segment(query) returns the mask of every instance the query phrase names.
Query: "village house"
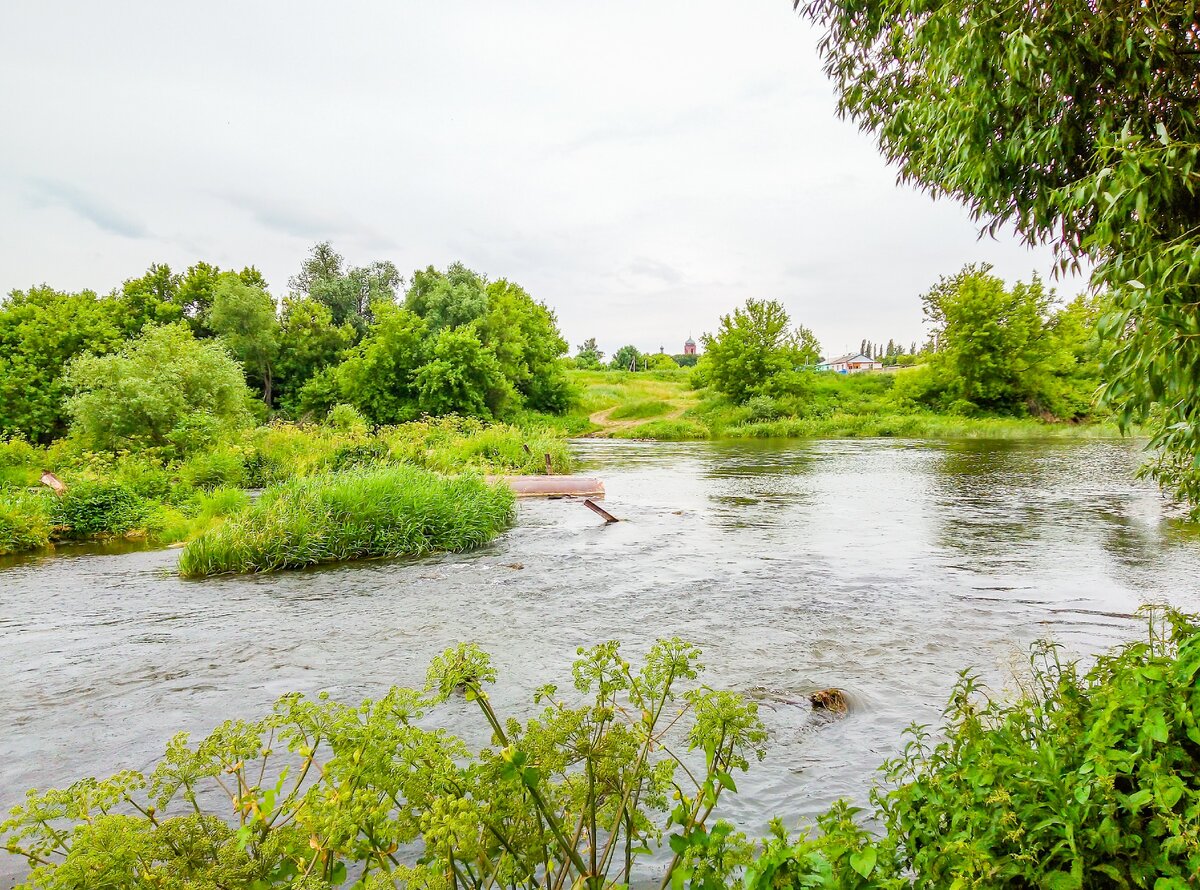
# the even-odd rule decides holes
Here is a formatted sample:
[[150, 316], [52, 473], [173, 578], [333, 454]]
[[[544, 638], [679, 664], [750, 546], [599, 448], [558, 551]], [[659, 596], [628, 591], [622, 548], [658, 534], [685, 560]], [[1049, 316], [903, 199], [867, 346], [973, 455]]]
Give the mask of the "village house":
[[881, 362], [873, 359], [869, 356], [860, 353], [846, 355], [824, 361], [817, 365], [818, 370], [826, 370], [844, 374], [879, 370], [883, 367]]

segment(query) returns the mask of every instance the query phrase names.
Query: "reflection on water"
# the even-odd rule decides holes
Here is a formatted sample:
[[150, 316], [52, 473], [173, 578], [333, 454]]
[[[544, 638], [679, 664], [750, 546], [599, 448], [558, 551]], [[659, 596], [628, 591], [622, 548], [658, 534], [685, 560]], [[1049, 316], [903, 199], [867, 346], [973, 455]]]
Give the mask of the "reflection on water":
[[[775, 813], [793, 821], [846, 794], [862, 799], [875, 765], [895, 752], [904, 725], [935, 720], [957, 670], [973, 664], [1001, 684], [1029, 640], [1050, 635], [1078, 653], [1095, 652], [1137, 632], [1130, 615], [1142, 601], [1165, 601], [1200, 611], [1200, 539], [1193, 528], [1168, 518], [1154, 488], [1132, 480], [1137, 446], [1119, 442], [907, 442], [871, 440], [806, 443], [580, 443], [586, 469], [606, 479], [609, 510], [626, 520], [608, 528], [575, 502], [522, 502], [518, 525], [492, 545], [472, 554], [410, 561], [379, 561], [267, 576], [183, 582], [173, 575], [177, 551], [83, 554], [13, 562], [0, 572], [0, 624], [5, 656], [0, 662], [0, 807], [13, 804], [26, 787], [65, 783], [80, 775], [148, 766], [177, 728], [203, 733], [226, 717], [258, 715], [286, 690], [327, 691], [349, 701], [376, 694], [391, 683], [421, 684], [427, 660], [453, 641], [475, 639], [494, 652], [504, 683], [494, 698], [504, 710], [527, 708], [534, 687], [562, 678], [577, 646], [617, 637], [641, 651], [657, 636], [679, 635], [704, 646], [710, 682], [731, 685], [757, 697], [772, 734], [768, 759], [744, 780], [727, 813], [758, 829]], [[853, 709], [844, 720], [814, 726], [805, 703], [806, 692], [829, 685], [848, 689]], [[467, 708], [452, 710], [451, 723], [464, 732], [476, 722]]]

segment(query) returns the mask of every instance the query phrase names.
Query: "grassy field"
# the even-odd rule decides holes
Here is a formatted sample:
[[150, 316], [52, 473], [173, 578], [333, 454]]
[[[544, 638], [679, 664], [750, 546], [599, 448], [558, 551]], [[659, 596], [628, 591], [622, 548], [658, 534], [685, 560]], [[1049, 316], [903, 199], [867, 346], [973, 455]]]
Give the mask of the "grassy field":
[[706, 389], [692, 389], [690, 369], [674, 371], [639, 372], [615, 371], [569, 371], [579, 396], [567, 422], [569, 434], [593, 437], [677, 441], [726, 438], [844, 438], [867, 437], [955, 438], [1099, 438], [1120, 436], [1115, 423], [1054, 423], [1031, 417], [969, 416], [934, 412], [906, 402], [897, 382], [906, 372], [850, 375], [816, 374], [805, 393], [783, 399], [758, 398], [739, 406]]

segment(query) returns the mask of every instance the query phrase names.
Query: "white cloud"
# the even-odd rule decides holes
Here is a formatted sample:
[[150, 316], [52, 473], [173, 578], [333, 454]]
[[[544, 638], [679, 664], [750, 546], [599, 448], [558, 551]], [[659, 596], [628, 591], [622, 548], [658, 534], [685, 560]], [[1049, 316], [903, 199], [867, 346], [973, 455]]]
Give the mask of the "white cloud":
[[390, 2], [216, 2], [190, 7], [144, 2], [20, 4], [8, 10], [0, 44], [0, 116], [7, 132], [0, 153], [0, 289], [45, 281], [58, 287], [108, 289], [157, 261], [183, 267], [201, 258], [227, 266], [257, 264], [280, 291], [314, 241], [328, 237], [355, 264], [390, 258], [402, 270], [461, 260], [493, 277], [514, 279], [554, 308], [572, 345], [594, 335], [609, 352], [623, 342], [677, 351], [688, 334], [714, 329], [718, 315], [750, 296], [778, 298], [834, 352], [868, 339], [921, 339], [919, 294], [939, 276], [969, 261], [989, 261], [1009, 279], [1051, 270], [1048, 251], [1028, 251], [1014, 240], [980, 241], [965, 209], [899, 187], [867, 136], [835, 117], [832, 90], [820, 70], [814, 36], [786, 2], [511, 2], [492, 4]]

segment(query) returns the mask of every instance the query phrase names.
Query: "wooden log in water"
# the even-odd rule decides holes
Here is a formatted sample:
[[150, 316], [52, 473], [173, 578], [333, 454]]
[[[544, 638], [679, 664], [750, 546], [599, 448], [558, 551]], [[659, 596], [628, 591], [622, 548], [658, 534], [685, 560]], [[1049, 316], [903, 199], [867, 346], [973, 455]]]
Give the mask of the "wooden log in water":
[[489, 482], [506, 484], [512, 489], [518, 498], [529, 497], [604, 497], [604, 484], [599, 479], [587, 477], [560, 476], [487, 476]]

